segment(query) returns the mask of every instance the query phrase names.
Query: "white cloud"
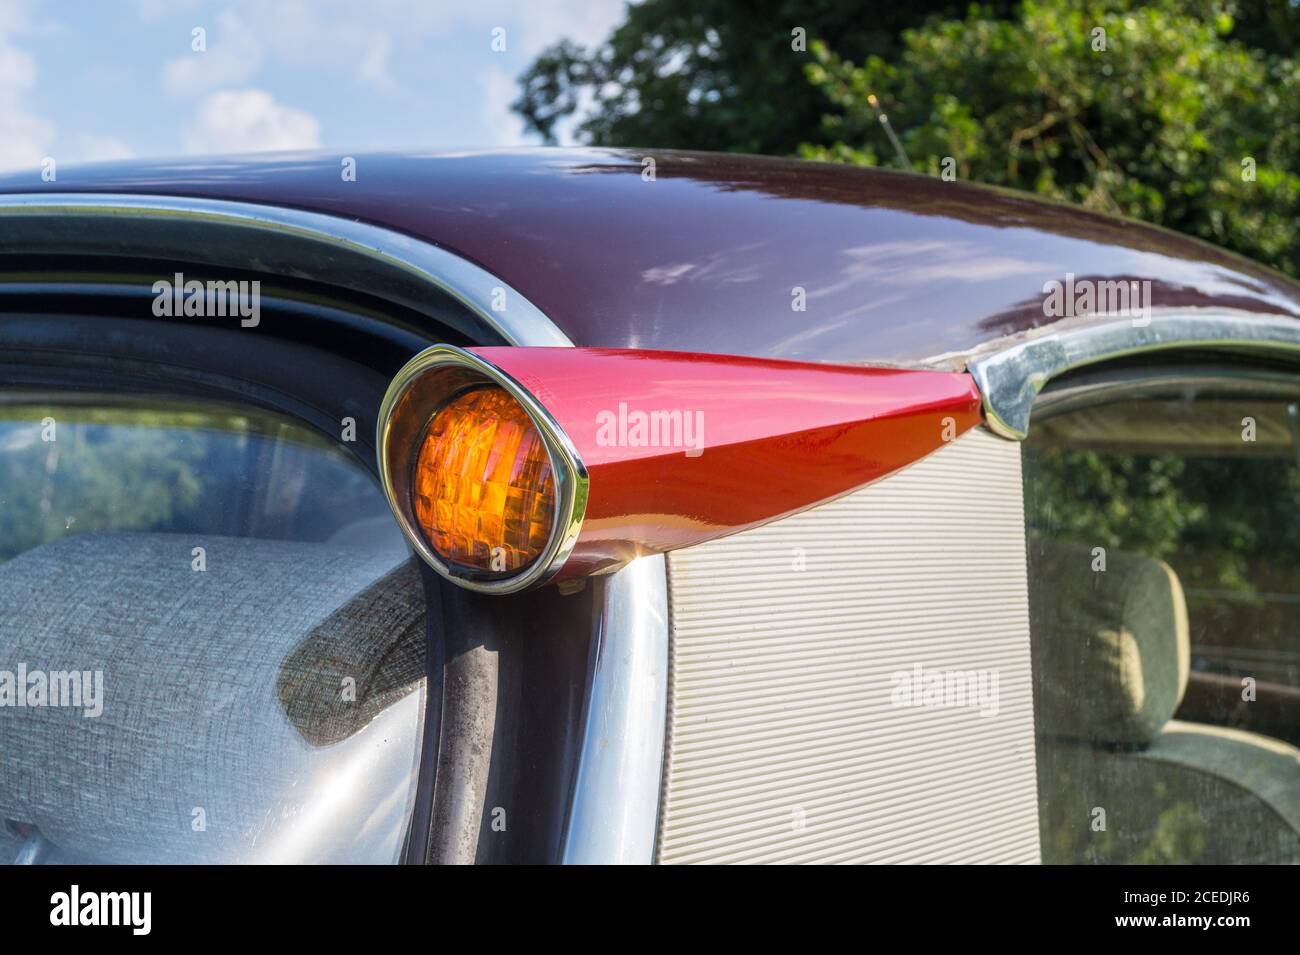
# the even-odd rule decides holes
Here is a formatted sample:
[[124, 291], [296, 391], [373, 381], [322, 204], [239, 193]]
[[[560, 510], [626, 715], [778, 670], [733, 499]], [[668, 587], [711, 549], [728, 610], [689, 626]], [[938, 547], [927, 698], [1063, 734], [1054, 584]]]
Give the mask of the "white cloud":
[[192, 51], [187, 34], [185, 51], [167, 60], [163, 66], [163, 87], [172, 97], [183, 98], [250, 80], [268, 63], [296, 67], [341, 68], [351, 73], [357, 83], [387, 94], [401, 91], [392, 74], [390, 60], [395, 31], [411, 30], [410, 36], [420, 36], [428, 29], [414, 13], [426, 8], [416, 6], [403, 17], [384, 17], [384, 9], [390, 6], [381, 2], [377, 11], [370, 3], [338, 2], [313, 6], [290, 0], [259, 2], [244, 1], [222, 11], [211, 23], [195, 22], [206, 29], [206, 51]]
[[[482, 0], [470, 10], [459, 11], [462, 19], [481, 28], [484, 51], [488, 50], [493, 27], [511, 23], [506, 38], [509, 51], [518, 59], [530, 61], [546, 46], [565, 37], [588, 46], [604, 40], [623, 17], [624, 0], [537, 0], [525, 5], [505, 0]], [[509, 108], [520, 95], [515, 72], [493, 65], [476, 76], [481, 93], [484, 125], [492, 131], [492, 145], [511, 146], [530, 144], [522, 119]], [[561, 142], [570, 142], [578, 118], [569, 118], [558, 125], [557, 133]], [[592, 97], [583, 89], [583, 105], [589, 105]]]
[[[487, 47], [491, 26], [512, 22], [518, 22], [506, 35], [510, 50], [529, 62], [546, 46], [565, 37], [587, 47], [605, 40], [624, 16], [625, 0], [537, 0], [525, 5], [509, 0], [481, 0], [465, 18], [484, 26], [483, 43]], [[478, 76], [482, 90], [485, 125], [497, 132], [496, 145], [515, 145], [533, 142], [526, 138], [521, 118], [509, 108], [519, 94], [515, 75], [500, 68], [491, 68]], [[594, 99], [584, 88], [576, 116], [559, 121], [556, 131], [560, 143], [573, 142], [573, 132]]]
[[136, 0], [137, 10], [141, 18], [147, 21], [158, 19], [166, 15], [171, 15], [192, 10], [198, 7], [200, 0]]
[[39, 169], [44, 158], [50, 156], [61, 162], [80, 162], [128, 158], [133, 151], [119, 138], [84, 132], [56, 136], [56, 125], [33, 111], [32, 102], [38, 92], [39, 73], [35, 58], [15, 44], [14, 37], [20, 35], [35, 37], [58, 30], [57, 23], [31, 21], [27, 15], [27, 4], [12, 0], [0, 0], [0, 169]]
[[132, 157], [135, 153], [126, 143], [115, 137], [90, 134], [79, 134], [73, 140], [73, 150], [69, 157], [71, 161], [84, 162], [118, 160]]
[[525, 32], [520, 48], [531, 58], [545, 46], [563, 37], [588, 46], [602, 42], [624, 18], [626, 0], [535, 0], [528, 4], [520, 4], [506, 0], [491, 5], [500, 6], [522, 19]]
[[49, 154], [55, 133], [54, 125], [30, 110], [30, 100], [36, 88], [37, 72], [35, 61], [30, 55], [13, 44], [11, 36], [22, 31], [26, 24], [22, 8], [16, 4], [0, 4], [0, 168], [38, 167], [42, 158]]
[[[546, 45], [565, 36], [588, 45], [604, 39], [623, 16], [625, 0], [534, 0], [524, 5], [515, 0], [490, 0], [448, 5], [418, 0], [316, 0], [230, 0], [229, 5], [208, 24], [196, 15], [194, 25], [207, 27], [207, 51], [190, 52], [186, 34], [184, 51], [164, 62], [163, 86], [170, 95], [183, 98], [250, 80], [267, 64], [344, 69], [360, 85], [390, 95], [407, 92], [393, 74], [392, 54], [407, 55], [435, 38], [479, 32], [485, 56], [489, 53], [492, 28], [508, 25], [508, 49], [514, 58], [530, 59]], [[143, 16], [156, 13], [153, 0], [139, 0]]]
[[394, 93], [400, 91], [400, 86], [391, 74], [390, 56], [392, 48], [392, 37], [383, 31], [371, 34], [364, 52], [357, 65], [357, 78], [362, 84], [384, 93]]
[[238, 12], [227, 10], [218, 15], [215, 26], [211, 28], [200, 23], [207, 32], [204, 51], [194, 51], [190, 46], [191, 36], [188, 32], [182, 36], [186, 52], [167, 60], [163, 66], [163, 87], [168, 94], [182, 99], [207, 91], [242, 83], [258, 71], [263, 57], [262, 44], [258, 34]]
[[192, 153], [229, 153], [318, 148], [320, 144], [320, 126], [311, 113], [278, 103], [270, 93], [259, 89], [219, 90], [207, 96], [198, 104], [194, 117], [183, 133], [183, 144], [186, 151]]
[[491, 132], [492, 140], [489, 145], [504, 146], [518, 146], [526, 143], [524, 123], [519, 116], [510, 111], [509, 106], [518, 96], [518, 90], [513, 77], [503, 69], [492, 67], [478, 74], [479, 85], [482, 91], [484, 123]]
[[[299, 109], [279, 103], [272, 95], [287, 95], [272, 81], [287, 71], [303, 76], [342, 75], [360, 88], [403, 100], [392, 106], [394, 116], [411, 118], [401, 125], [406, 145], [429, 97], [450, 95], [447, 89], [430, 89], [422, 60], [442, 55], [449, 45], [481, 47], [480, 67], [455, 84], [475, 109], [481, 109], [486, 133], [475, 123], [470, 138], [505, 147], [525, 142], [522, 122], [508, 107], [517, 96], [516, 75], [542, 47], [565, 36], [586, 44], [602, 40], [623, 17], [626, 0], [464, 0], [448, 4], [414, 0], [136, 0], [132, 1], [142, 47], [114, 47], [104, 62], [79, 64], [87, 96], [107, 96], [106, 85], [127, 87], [140, 67], [139, 50], [163, 51], [146, 67], [159, 81], [160, 93], [182, 101], [182, 128], [165, 130], [165, 138], [196, 152], [317, 146], [322, 134], [317, 116], [329, 118], [331, 104], [294, 94]], [[25, 0], [0, 0], [0, 167], [38, 169], [41, 158], [50, 154], [63, 163], [128, 157], [144, 148], [131, 124], [119, 122], [122, 110], [150, 108], [164, 123], [172, 113], [164, 105], [117, 98], [104, 110], [105, 136], [56, 121], [35, 104], [65, 94], [49, 75], [54, 68], [67, 66], [53, 46], [41, 39], [62, 30], [79, 30], [75, 16], [53, 5], [46, 10]], [[509, 29], [507, 55], [490, 53], [491, 29], [499, 25]], [[190, 30], [198, 25], [207, 29], [207, 52], [192, 52]], [[96, 83], [93, 72], [111, 68], [118, 72], [113, 84]]]

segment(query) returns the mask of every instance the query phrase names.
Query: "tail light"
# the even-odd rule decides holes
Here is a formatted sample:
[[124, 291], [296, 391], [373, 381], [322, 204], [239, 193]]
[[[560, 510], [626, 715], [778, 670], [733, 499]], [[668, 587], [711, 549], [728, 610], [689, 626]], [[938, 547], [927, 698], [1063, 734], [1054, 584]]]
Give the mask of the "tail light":
[[381, 473], [388, 499], [406, 536], [424, 560], [449, 579], [472, 590], [501, 594], [523, 589], [554, 577], [569, 557], [583, 519], [588, 483], [586, 468], [561, 428], [529, 393], [492, 364], [470, 351], [439, 345], [421, 352], [396, 375], [381, 408], [378, 443]]
[[421, 443], [415, 467], [412, 492], [416, 524], [436, 554], [447, 563], [482, 572], [510, 573], [530, 566], [544, 550], [554, 524], [555, 490], [550, 457], [542, 437], [520, 404], [499, 386], [473, 388], [448, 401], [434, 416]]
[[421, 557], [445, 577], [469, 589], [504, 594], [547, 582], [611, 571], [639, 556], [684, 547], [765, 523], [860, 487], [928, 454], [980, 421], [979, 397], [971, 376], [957, 373], [825, 365], [684, 353], [578, 348], [460, 348], [439, 344], [420, 353], [399, 372], [385, 396], [379, 423], [379, 464], [387, 495], [403, 530]]

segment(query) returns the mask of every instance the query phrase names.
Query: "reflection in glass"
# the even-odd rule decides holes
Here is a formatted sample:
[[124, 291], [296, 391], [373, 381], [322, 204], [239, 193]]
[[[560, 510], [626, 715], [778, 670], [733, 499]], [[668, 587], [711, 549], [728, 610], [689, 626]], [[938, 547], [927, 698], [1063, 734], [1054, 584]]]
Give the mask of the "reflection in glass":
[[1023, 454], [1043, 859], [1048, 862], [1215, 863], [1300, 861], [1300, 646], [1296, 642], [1300, 613], [1300, 458], [1293, 399], [1256, 393], [1248, 397], [1204, 391], [1185, 383], [1166, 395], [1081, 406], [1037, 417]]
[[[0, 854], [25, 861], [154, 862], [394, 862], [400, 857], [411, 812], [424, 706], [425, 618], [420, 576], [373, 478], [334, 443], [285, 419], [251, 410], [174, 402], [125, 402], [79, 397], [66, 403], [12, 403], [0, 406], [0, 805]], [[103, 686], [94, 707], [68, 705], [76, 677]], [[4, 672], [13, 675], [6, 701]], [[46, 693], [32, 689], [45, 675]]]

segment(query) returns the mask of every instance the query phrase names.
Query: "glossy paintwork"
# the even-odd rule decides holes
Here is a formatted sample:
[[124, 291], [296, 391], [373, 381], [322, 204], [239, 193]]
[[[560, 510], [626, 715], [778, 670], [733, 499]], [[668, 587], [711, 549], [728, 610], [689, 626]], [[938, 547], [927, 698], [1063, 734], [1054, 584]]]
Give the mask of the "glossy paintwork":
[[[561, 578], [606, 571], [643, 555], [689, 546], [761, 524], [852, 490], [923, 457], [979, 422], [979, 395], [967, 374], [880, 368], [862, 368], [684, 353], [573, 348], [483, 348], [471, 350], [513, 378], [543, 405], [568, 436], [588, 470], [590, 486], [582, 530]], [[653, 412], [679, 415], [681, 427], [644, 428], [640, 439], [659, 446], [638, 443], [637, 424]]]
[[[428, 239], [485, 267], [533, 301], [578, 345], [662, 349], [826, 361], [919, 361], [1044, 323], [1043, 283], [1066, 278], [1150, 279], [1153, 305], [1203, 305], [1300, 316], [1300, 287], [1281, 276], [1209, 246], [1172, 233], [1022, 196], [914, 175], [785, 160], [725, 155], [580, 149], [537, 149], [433, 155], [357, 155], [357, 181], [343, 182], [339, 155], [295, 154], [60, 167], [58, 182], [44, 183], [37, 168], [0, 175], [0, 192], [130, 192], [231, 199], [296, 207], [379, 224]], [[799, 288], [806, 293], [806, 311], [793, 310]], [[654, 158], [654, 179], [648, 180], [642, 159]]]

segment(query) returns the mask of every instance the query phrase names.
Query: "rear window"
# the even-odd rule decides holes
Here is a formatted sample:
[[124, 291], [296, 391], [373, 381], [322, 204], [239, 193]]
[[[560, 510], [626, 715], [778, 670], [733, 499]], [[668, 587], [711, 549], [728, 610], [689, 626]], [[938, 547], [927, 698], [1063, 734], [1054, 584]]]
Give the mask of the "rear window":
[[1037, 415], [1023, 454], [1043, 858], [1048, 862], [1300, 862], [1300, 480], [1300, 446], [1296, 398], [1291, 385], [1237, 394], [1230, 383], [1185, 383]]
[[338, 442], [279, 415], [240, 406], [149, 397], [75, 395], [11, 395], [0, 407], [0, 851], [13, 861], [160, 862], [393, 862], [401, 856], [413, 798], [424, 705], [424, 604], [419, 575], [375, 480]]

